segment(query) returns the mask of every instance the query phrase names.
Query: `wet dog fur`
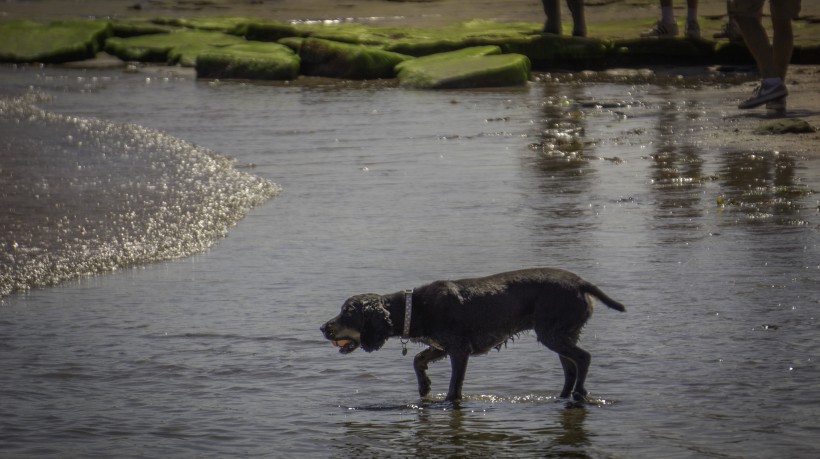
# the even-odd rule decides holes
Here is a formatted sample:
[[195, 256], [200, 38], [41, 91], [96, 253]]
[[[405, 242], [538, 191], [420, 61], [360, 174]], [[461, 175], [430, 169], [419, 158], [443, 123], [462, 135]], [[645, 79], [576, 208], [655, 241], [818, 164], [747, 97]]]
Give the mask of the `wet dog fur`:
[[[614, 310], [625, 311], [625, 307], [602, 292], [599, 288], [568, 271], [551, 268], [533, 268], [468, 279], [437, 281], [417, 288], [413, 291], [409, 334], [406, 338], [429, 346], [414, 357], [414, 369], [417, 376], [419, 393], [423, 398], [430, 393], [431, 383], [426, 373], [429, 364], [449, 356], [451, 364], [451, 378], [446, 400], [457, 401], [461, 399], [468, 360], [471, 355], [483, 354], [504, 344], [508, 339], [527, 330], [534, 330], [539, 342], [558, 354], [564, 373], [564, 383], [560, 397], [584, 401], [588, 393], [585, 383], [590, 364], [590, 354], [576, 345], [578, 338], [593, 309], [593, 296]], [[360, 347], [367, 352], [379, 350], [390, 337], [402, 336], [405, 318], [405, 292], [383, 295], [371, 293], [353, 296], [345, 301], [338, 315], [320, 327], [324, 337], [338, 345], [340, 354], [348, 354]]]

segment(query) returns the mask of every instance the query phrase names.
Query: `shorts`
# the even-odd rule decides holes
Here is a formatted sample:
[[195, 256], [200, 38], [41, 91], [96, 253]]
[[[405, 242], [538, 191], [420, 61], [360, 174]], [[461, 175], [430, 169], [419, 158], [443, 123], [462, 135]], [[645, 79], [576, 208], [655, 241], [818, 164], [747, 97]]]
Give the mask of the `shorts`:
[[[728, 0], [728, 13], [732, 16], [750, 17], [759, 18], [762, 16], [762, 10], [765, 0]], [[791, 19], [797, 19], [801, 9], [801, 0], [769, 0], [770, 13], [774, 17], [783, 17]]]

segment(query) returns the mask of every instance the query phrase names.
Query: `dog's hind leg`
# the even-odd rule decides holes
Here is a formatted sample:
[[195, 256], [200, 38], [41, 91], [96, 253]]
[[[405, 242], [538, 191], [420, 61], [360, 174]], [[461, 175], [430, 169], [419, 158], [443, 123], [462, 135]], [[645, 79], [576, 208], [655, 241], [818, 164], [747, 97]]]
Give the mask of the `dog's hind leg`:
[[447, 355], [445, 351], [430, 347], [417, 354], [414, 359], [413, 363], [418, 382], [419, 396], [424, 397], [429, 394], [431, 387], [431, 382], [426, 372], [429, 363], [434, 362], [443, 358]]
[[539, 337], [540, 342], [558, 354], [564, 369], [565, 382], [560, 397], [565, 398], [571, 395], [573, 399], [580, 400], [584, 400], [588, 392], [585, 388], [585, 382], [591, 361], [591, 355], [567, 338], [559, 338], [552, 336], [548, 336], [546, 340]]
[[564, 377], [564, 385], [559, 398], [568, 398], [571, 394], [574, 388], [577, 377], [577, 371], [575, 363], [571, 360], [559, 354], [559, 358], [563, 369]]

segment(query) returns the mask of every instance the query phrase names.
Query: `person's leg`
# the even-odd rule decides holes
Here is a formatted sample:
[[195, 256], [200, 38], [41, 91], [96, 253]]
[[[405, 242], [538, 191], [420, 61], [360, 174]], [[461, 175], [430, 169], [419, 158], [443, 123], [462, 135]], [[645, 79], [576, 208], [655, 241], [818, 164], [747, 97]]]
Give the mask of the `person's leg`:
[[[749, 98], [740, 102], [738, 108], [747, 109], [784, 100], [789, 93], [774, 64], [773, 48], [769, 41], [768, 36], [761, 23], [763, 0], [732, 0], [732, 13], [741, 30], [748, 49], [754, 57], [761, 75], [761, 82]], [[780, 107], [769, 107], [780, 112], [785, 112], [785, 103]]]
[[735, 43], [743, 43], [742, 35], [734, 18], [731, 5], [732, 1], [731, 0], [727, 0], [726, 5], [727, 19], [719, 31], [713, 34], [713, 38], [718, 39], [724, 38], [729, 39], [730, 42]]
[[661, 14], [661, 21], [667, 24], [675, 22], [674, 17], [673, 4], [672, 0], [660, 0]]
[[561, 12], [559, 2], [559, 0], [542, 0], [544, 10], [546, 17], [546, 21], [542, 32], [557, 34], [561, 34]]
[[800, 10], [800, 0], [782, 0], [780, 1], [770, 1], [770, 8], [773, 32], [772, 43], [772, 60], [773, 72], [783, 80], [785, 80], [789, 64], [793, 53], [794, 43], [792, 25], [792, 20], [796, 18]]
[[685, 25], [685, 37], [690, 38], [700, 38], [700, 28], [699, 23], [697, 19], [698, 0], [687, 0], [687, 17]]
[[661, 12], [661, 19], [654, 24], [651, 28], [646, 31], [641, 33], [640, 36], [646, 38], [650, 37], [661, 38], [665, 38], [677, 36], [678, 32], [678, 28], [674, 18], [672, 0], [660, 0]]
[[756, 0], [750, 1], [736, 0], [731, 2], [732, 9], [731, 14], [734, 18], [740, 29], [748, 49], [752, 55], [763, 78], [769, 78], [777, 75], [773, 65], [772, 52], [772, 48], [767, 34], [761, 22], [762, 12], [762, 7], [765, 0]]
[[697, 12], [698, 6], [698, 0], [687, 0], [687, 19], [696, 19]]
[[567, 4], [572, 16], [573, 22], [573, 36], [579, 36], [584, 37], [587, 35], [587, 31], [585, 23], [584, 4], [584, 0], [566, 0]]

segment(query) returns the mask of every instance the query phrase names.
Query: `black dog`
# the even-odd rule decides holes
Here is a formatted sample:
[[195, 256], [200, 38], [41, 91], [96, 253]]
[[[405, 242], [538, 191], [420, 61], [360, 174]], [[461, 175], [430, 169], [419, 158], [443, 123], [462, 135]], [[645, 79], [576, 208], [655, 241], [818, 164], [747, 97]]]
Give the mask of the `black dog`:
[[539, 342], [558, 354], [564, 371], [564, 385], [560, 396], [583, 400], [588, 393], [584, 386], [590, 363], [590, 354], [576, 345], [582, 328], [592, 314], [593, 296], [615, 310], [626, 311], [623, 305], [604, 294], [601, 290], [572, 273], [560, 269], [536, 268], [502, 273], [487, 277], [435, 282], [415, 289], [386, 295], [364, 294], [351, 297], [343, 305], [340, 314], [320, 327], [324, 335], [346, 355], [359, 347], [368, 352], [380, 349], [389, 337], [398, 336], [430, 346], [414, 357], [414, 368], [418, 379], [419, 393], [423, 398], [430, 392], [431, 383], [426, 373], [429, 363], [450, 356], [452, 371], [446, 401], [460, 401], [469, 355], [483, 354], [502, 345], [510, 338], [526, 330], [534, 329]]

